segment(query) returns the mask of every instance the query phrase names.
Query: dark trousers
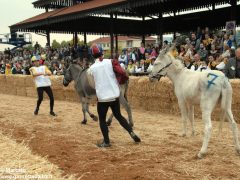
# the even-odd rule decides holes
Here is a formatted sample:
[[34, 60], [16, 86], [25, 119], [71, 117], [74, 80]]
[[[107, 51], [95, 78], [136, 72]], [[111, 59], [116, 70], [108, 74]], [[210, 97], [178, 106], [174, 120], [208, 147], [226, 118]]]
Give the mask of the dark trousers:
[[99, 119], [100, 128], [104, 138], [104, 142], [106, 143], [110, 143], [108, 132], [108, 127], [106, 123], [106, 117], [109, 106], [111, 108], [114, 116], [119, 122], [122, 127], [129, 133], [133, 132], [131, 127], [128, 123], [126, 119], [122, 116], [120, 110], [120, 106], [119, 99], [116, 100], [111, 102], [98, 102], [97, 104], [97, 108]]
[[50, 86], [46, 86], [48, 87], [38, 87], [37, 89], [38, 97], [37, 104], [37, 108], [38, 110], [43, 99], [43, 92], [45, 91], [47, 94], [50, 100], [50, 112], [54, 111], [53, 110], [54, 104], [54, 99], [52, 90]]

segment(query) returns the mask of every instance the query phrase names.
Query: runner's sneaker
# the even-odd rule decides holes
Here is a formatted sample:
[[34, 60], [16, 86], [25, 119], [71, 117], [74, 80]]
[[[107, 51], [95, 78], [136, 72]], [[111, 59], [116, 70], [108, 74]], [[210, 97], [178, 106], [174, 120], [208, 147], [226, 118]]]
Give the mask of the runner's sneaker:
[[96, 145], [100, 148], [104, 148], [109, 147], [112, 145], [109, 143], [105, 143], [104, 141], [101, 143]]

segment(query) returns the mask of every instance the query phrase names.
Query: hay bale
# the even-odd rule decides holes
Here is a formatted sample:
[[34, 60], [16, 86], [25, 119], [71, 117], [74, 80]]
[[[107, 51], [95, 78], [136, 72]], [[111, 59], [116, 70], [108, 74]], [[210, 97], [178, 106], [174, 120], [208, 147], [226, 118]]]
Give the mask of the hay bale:
[[3, 85], [1, 86], [0, 87], [0, 93], [2, 94], [6, 94], [6, 87], [7, 86]]
[[[53, 90], [54, 99], [57, 100], [66, 100], [66, 98], [63, 90], [55, 90], [54, 92]], [[45, 94], [46, 94], [46, 93], [45, 92]]]
[[1, 74], [0, 75], [0, 87], [5, 86], [6, 82], [6, 76]]
[[28, 87], [35, 87], [35, 84], [33, 76], [29, 75], [24, 76], [25, 78], [25, 86]]
[[18, 87], [16, 88], [17, 92], [17, 95], [22, 96], [27, 96], [26, 88], [24, 87]]
[[52, 89], [57, 90], [62, 90], [64, 86], [63, 85], [63, 76], [52, 76], [50, 77], [52, 84]]
[[75, 93], [77, 92], [70, 89], [64, 89], [64, 93], [65, 99], [66, 101], [79, 102], [80, 102], [80, 99], [77, 93]]
[[37, 97], [37, 91], [35, 87], [26, 87], [26, 96], [29, 97]]
[[6, 83], [8, 86], [12, 86], [12, 88], [15, 84], [14, 85], [15, 79], [15, 75], [6, 75]]
[[17, 91], [16, 87], [13, 86], [11, 82], [11, 84], [7, 83], [5, 87], [5, 91], [4, 94], [15, 95], [17, 95]]
[[13, 83], [15, 87], [26, 87], [25, 82], [26, 79], [24, 75], [13, 75], [13, 82], [15, 83]]

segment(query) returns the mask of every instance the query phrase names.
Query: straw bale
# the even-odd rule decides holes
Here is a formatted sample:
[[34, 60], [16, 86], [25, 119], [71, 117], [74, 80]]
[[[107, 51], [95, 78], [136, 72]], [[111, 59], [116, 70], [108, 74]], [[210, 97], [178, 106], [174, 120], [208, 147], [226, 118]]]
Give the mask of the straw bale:
[[16, 95], [17, 94], [17, 90], [15, 86], [14, 88], [14, 86], [10, 84], [10, 82], [6, 84], [5, 89], [5, 94]]
[[18, 87], [16, 88], [17, 90], [17, 95], [22, 96], [27, 96], [26, 88], [24, 87]]
[[69, 90], [64, 90], [64, 94], [65, 98], [67, 101], [80, 102], [80, 99], [78, 95], [75, 91]]
[[52, 84], [52, 89], [57, 90], [63, 89], [64, 85], [63, 87], [63, 76], [52, 76], [50, 77]]
[[54, 92], [53, 90], [54, 99], [57, 100], [66, 100], [66, 98], [63, 90], [55, 90]]
[[6, 76], [5, 75], [1, 75], [0, 73], [0, 87], [4, 86], [6, 83]]
[[8, 86], [14, 87], [15, 86], [14, 82], [15, 82], [14, 78], [15, 80], [15, 75], [6, 75], [6, 86], [10, 87]]
[[33, 77], [30, 75], [26, 75], [25, 78], [25, 86], [28, 87], [35, 87], [35, 83]]
[[29, 97], [37, 97], [37, 91], [35, 87], [26, 87], [26, 96]]
[[13, 76], [14, 86], [17, 87], [25, 87], [26, 86], [25, 83], [26, 77], [23, 75], [13, 75], [14, 77]]
[[0, 88], [0, 93], [5, 94], [6, 94], [6, 86], [5, 85], [1, 85]]
[[[24, 178], [20, 178], [19, 176], [21, 175], [22, 177], [32, 175], [45, 175], [45, 177], [50, 177], [46, 179], [55, 179], [62, 180], [67, 179], [72, 180], [77, 178], [73, 176], [64, 177], [62, 176], [63, 172], [56, 165], [52, 164], [45, 158], [32, 154], [31, 149], [22, 143], [20, 144], [17, 143], [13, 140], [8, 137], [4, 136], [1, 132], [0, 134], [0, 147], [1, 151], [0, 158], [0, 165], [1, 169], [0, 174], [1, 177], [8, 176], [9, 178], [5, 178], [8, 179], [14, 179], [18, 176], [17, 180], [18, 179], [26, 179]], [[7, 169], [11, 169], [11, 171], [7, 171]]]

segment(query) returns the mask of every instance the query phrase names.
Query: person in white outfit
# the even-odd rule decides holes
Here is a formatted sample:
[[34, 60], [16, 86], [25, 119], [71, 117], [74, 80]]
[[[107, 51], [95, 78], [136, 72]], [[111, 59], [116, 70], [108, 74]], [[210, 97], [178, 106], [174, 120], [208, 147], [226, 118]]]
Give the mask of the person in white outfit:
[[55, 116], [57, 116], [56, 115], [53, 110], [54, 104], [54, 100], [53, 93], [51, 87], [51, 82], [49, 76], [51, 76], [51, 71], [45, 66], [40, 66], [39, 64], [39, 60], [34, 56], [33, 55], [32, 60], [34, 66], [29, 69], [29, 70], [31, 74], [34, 78], [36, 89], [37, 87], [37, 91], [38, 97], [37, 104], [36, 108], [34, 112], [35, 115], [38, 115], [39, 110], [41, 103], [43, 99], [43, 92], [45, 91], [49, 97], [50, 101], [50, 115]]
[[[109, 108], [109, 106], [112, 110], [113, 114], [123, 128], [128, 132], [135, 142], [139, 142], [141, 141], [139, 137], [133, 132], [132, 128], [128, 123], [126, 119], [121, 115], [120, 108], [119, 98], [120, 94], [120, 90], [118, 82], [115, 74], [113, 70], [113, 66], [112, 61], [111, 59], [105, 59], [103, 58], [103, 54], [101, 48], [94, 44], [91, 48], [92, 54], [95, 59], [96, 59], [94, 64], [90, 67], [89, 72], [92, 76], [93, 76], [96, 90], [97, 100], [98, 98], [97, 108], [99, 119], [100, 127], [104, 140], [99, 144], [96, 145], [99, 147], [110, 147], [110, 142], [107, 123], [106, 122], [106, 115]], [[119, 67], [120, 71], [117, 73], [124, 72], [120, 66]]]

